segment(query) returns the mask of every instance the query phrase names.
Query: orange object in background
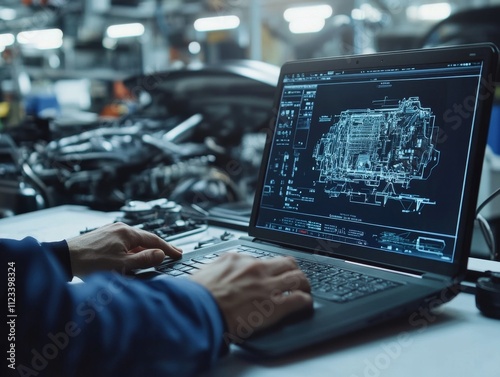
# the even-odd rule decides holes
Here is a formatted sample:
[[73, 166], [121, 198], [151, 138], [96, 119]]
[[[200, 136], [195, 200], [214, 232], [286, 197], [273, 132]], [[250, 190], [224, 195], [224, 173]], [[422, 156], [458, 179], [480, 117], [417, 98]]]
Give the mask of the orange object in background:
[[130, 90], [126, 87], [122, 81], [115, 81], [113, 84], [113, 94], [115, 99], [122, 100], [135, 100], [135, 99]]
[[46, 6], [49, 4], [49, 0], [35, 0], [37, 1], [29, 0], [22, 0], [22, 4], [26, 6], [35, 6], [33, 5], [40, 6]]
[[49, 5], [49, 0], [35, 0], [37, 1], [29, 0], [22, 0], [23, 5], [25, 5], [28, 7], [35, 5], [41, 6], [45, 6]]
[[128, 113], [128, 108], [125, 104], [115, 103], [110, 103], [112, 104], [105, 105], [100, 114], [100, 116], [105, 117], [118, 118]]
[[127, 114], [135, 107], [135, 98], [128, 88], [124, 84], [122, 81], [115, 81], [113, 84], [113, 102], [105, 105], [100, 114], [100, 116], [107, 117], [117, 118]]

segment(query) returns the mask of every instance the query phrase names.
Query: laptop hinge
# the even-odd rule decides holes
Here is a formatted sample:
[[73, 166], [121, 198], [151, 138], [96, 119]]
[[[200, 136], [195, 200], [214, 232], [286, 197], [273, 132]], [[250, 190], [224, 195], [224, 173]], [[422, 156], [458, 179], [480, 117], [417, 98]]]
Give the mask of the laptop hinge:
[[425, 273], [424, 275], [423, 273], [423, 278], [428, 279], [439, 281], [444, 282], [442, 281], [447, 281], [454, 280], [450, 278], [450, 277], [442, 275], [431, 273]]
[[370, 265], [352, 261], [346, 260], [344, 260], [344, 262], [351, 264], [372, 268], [380, 270], [398, 274], [417, 278], [423, 278], [423, 274], [418, 274], [407, 272], [400, 271], [382, 267], [378, 266]]

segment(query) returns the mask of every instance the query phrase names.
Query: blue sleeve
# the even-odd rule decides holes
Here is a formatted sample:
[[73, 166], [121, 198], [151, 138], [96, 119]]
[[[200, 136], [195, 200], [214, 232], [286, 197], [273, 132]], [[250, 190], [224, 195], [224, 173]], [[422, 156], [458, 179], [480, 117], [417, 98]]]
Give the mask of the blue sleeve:
[[[65, 281], [66, 276], [59, 263], [34, 239], [28, 238], [21, 241], [0, 240], [0, 260], [5, 271], [9, 265], [15, 267], [15, 306], [10, 318], [14, 321], [14, 326], [8, 324], [6, 338], [9, 333], [13, 336], [16, 375], [63, 376], [89, 375], [96, 376], [136, 376], [141, 375], [192, 376], [210, 368], [226, 348], [223, 341], [224, 324], [218, 307], [212, 296], [204, 287], [186, 279], [161, 278], [144, 281], [121, 276], [113, 273], [95, 274], [82, 283], [72, 284]], [[8, 285], [6, 279], [2, 278], [3, 293], [9, 294], [12, 284]]]
[[46, 253], [50, 253], [53, 255], [54, 259], [58, 261], [68, 281], [72, 280], [73, 276], [70, 258], [68, 245], [66, 239], [58, 242], [48, 242], [40, 244]]

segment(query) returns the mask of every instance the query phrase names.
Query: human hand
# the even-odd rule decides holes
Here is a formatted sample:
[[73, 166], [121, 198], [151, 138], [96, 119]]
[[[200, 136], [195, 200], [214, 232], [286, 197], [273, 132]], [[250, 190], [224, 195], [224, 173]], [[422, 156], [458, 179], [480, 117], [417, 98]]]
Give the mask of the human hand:
[[99, 270], [113, 270], [124, 273], [134, 269], [153, 267], [161, 263], [166, 255], [178, 260], [182, 255], [182, 250], [171, 245], [152, 233], [131, 227], [122, 223], [115, 223], [106, 225], [88, 233], [67, 240], [73, 274], [80, 277]]
[[238, 342], [255, 332], [267, 328], [292, 313], [301, 309], [312, 309], [312, 299], [310, 295], [310, 286], [308, 280], [292, 258], [282, 257], [264, 260], [260, 260], [250, 256], [234, 253], [226, 253], [209, 265], [203, 268], [191, 276], [191, 279], [203, 285], [211, 292], [218, 304], [225, 319], [229, 333], [230, 340]]

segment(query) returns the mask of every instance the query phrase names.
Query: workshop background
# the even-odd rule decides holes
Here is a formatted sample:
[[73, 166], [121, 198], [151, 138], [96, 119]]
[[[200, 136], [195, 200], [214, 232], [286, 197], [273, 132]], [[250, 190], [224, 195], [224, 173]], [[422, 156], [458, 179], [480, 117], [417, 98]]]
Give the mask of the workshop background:
[[[436, 1], [380, 0], [54, 0], [2, 0], [0, 9], [0, 218], [65, 204], [83, 205], [98, 210], [130, 209], [130, 202], [176, 203], [189, 208], [191, 215], [202, 216], [214, 209], [244, 220], [252, 201], [266, 135], [280, 66], [290, 60], [487, 41], [500, 44], [500, 1], [472, 0]], [[500, 138], [498, 105], [494, 107], [480, 195], [484, 198], [500, 185]], [[483, 213], [495, 225], [500, 215], [500, 204], [493, 201]]]

